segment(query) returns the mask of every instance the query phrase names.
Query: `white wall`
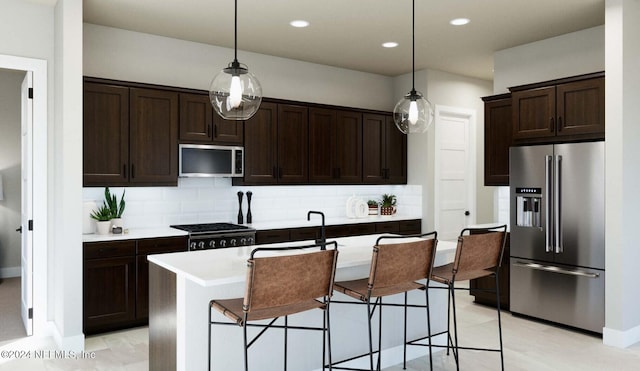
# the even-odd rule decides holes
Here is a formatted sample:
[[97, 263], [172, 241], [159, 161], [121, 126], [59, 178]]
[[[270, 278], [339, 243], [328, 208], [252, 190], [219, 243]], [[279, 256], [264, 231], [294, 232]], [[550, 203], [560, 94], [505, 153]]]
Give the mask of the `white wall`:
[[20, 234], [15, 231], [21, 224], [21, 142], [21, 84], [25, 75], [23, 71], [0, 69], [0, 133], [0, 172], [4, 193], [4, 200], [0, 200], [0, 278], [20, 276], [20, 267], [21, 243]]
[[[207, 90], [213, 77], [234, 58], [232, 49], [129, 31], [84, 23], [84, 74], [90, 76]], [[393, 109], [392, 78], [384, 76], [305, 62], [259, 54], [238, 50], [238, 57], [260, 81], [263, 89], [263, 95], [267, 97], [389, 111]]]
[[640, 26], [637, 21], [640, 16], [640, 2], [633, 0], [606, 0], [606, 7], [606, 113], [606, 160], [605, 164], [606, 178], [606, 215], [606, 287], [605, 326], [603, 334], [603, 340], [605, 344], [621, 347], [626, 347], [640, 341], [640, 288], [637, 284], [639, 278], [638, 267], [640, 260], [640, 250], [637, 243], [638, 209], [640, 205], [640, 173], [638, 169], [640, 130], [637, 119], [640, 115], [640, 71], [637, 64], [640, 59], [640, 46], [636, 36], [640, 34]]

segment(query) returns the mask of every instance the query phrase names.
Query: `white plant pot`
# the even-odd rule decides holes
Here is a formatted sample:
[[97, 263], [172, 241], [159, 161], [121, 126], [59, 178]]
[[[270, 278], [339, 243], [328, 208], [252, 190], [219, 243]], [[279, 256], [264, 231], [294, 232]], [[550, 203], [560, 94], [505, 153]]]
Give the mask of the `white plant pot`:
[[112, 224], [111, 221], [96, 221], [96, 228], [97, 234], [102, 235], [106, 235], [110, 233]]

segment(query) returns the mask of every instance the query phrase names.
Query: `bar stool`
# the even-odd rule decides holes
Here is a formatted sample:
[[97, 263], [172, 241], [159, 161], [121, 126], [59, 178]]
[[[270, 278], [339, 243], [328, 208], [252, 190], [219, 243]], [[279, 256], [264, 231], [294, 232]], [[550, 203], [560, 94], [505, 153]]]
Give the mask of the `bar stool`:
[[[449, 347], [453, 349], [457, 369], [459, 369], [459, 349], [482, 351], [500, 352], [501, 367], [504, 371], [504, 364], [501, 323], [500, 310], [499, 271], [504, 251], [506, 236], [506, 224], [492, 228], [467, 228], [462, 230], [458, 239], [454, 262], [443, 266], [434, 267], [430, 280], [446, 285], [449, 292], [448, 308], [447, 345], [447, 354], [449, 354]], [[495, 281], [495, 290], [487, 290], [496, 293], [498, 325], [500, 348], [498, 349], [471, 347], [463, 347], [458, 345], [457, 321], [455, 302], [455, 290], [469, 290], [469, 288], [461, 287], [455, 287], [455, 283], [494, 275]], [[451, 303], [453, 307], [453, 321], [454, 339], [451, 338], [450, 325], [451, 311], [450, 313]]]
[[[427, 332], [431, 333], [429, 309], [429, 299], [427, 290], [429, 279], [433, 266], [437, 241], [437, 232], [432, 232], [420, 235], [400, 236], [383, 236], [379, 238], [374, 246], [369, 277], [351, 281], [335, 282], [335, 290], [359, 301], [356, 302], [332, 300], [332, 303], [351, 304], [366, 304], [368, 320], [368, 330], [369, 352], [361, 355], [337, 362], [333, 364], [333, 369], [354, 370], [364, 370], [339, 365], [369, 355], [370, 365], [370, 370], [374, 370], [374, 353], [378, 353], [378, 357], [375, 370], [380, 370], [381, 364], [382, 318], [382, 306], [404, 306], [404, 366], [406, 369], [407, 324], [407, 308], [412, 307], [426, 308], [427, 320]], [[407, 292], [418, 289], [425, 290], [426, 305], [408, 305], [407, 300]], [[376, 309], [378, 310], [378, 349], [373, 351], [372, 324], [372, 319]], [[404, 304], [383, 303], [382, 297], [404, 293]], [[413, 238], [414, 240], [400, 243], [380, 244], [382, 239], [402, 239]], [[430, 365], [432, 370], [431, 339], [428, 335]], [[426, 284], [415, 281], [426, 279]]]
[[[284, 370], [287, 370], [287, 333], [289, 329], [323, 331], [322, 365], [324, 366], [328, 338], [328, 359], [331, 364], [331, 350], [329, 318], [329, 299], [332, 294], [338, 253], [336, 241], [312, 245], [272, 248], [257, 248], [252, 251], [247, 263], [247, 280], [244, 298], [211, 300], [209, 304], [209, 339], [208, 350], [209, 370], [211, 370], [211, 341], [212, 325], [237, 325], [243, 327], [244, 349], [244, 370], [248, 371], [248, 350], [268, 329], [279, 328], [284, 330]], [[306, 311], [319, 308], [324, 311], [323, 327], [289, 326], [288, 321], [289, 315]], [[212, 309], [218, 311], [233, 322], [212, 321]], [[249, 326], [263, 328], [256, 336], [249, 340], [247, 330]], [[282, 255], [278, 253], [288, 250], [307, 250], [319, 247], [319, 251], [314, 250]], [[271, 319], [268, 324], [250, 323], [248, 322]], [[275, 323], [280, 317], [284, 317], [284, 324], [280, 325]], [[268, 257], [255, 257], [262, 253], [268, 253]]]

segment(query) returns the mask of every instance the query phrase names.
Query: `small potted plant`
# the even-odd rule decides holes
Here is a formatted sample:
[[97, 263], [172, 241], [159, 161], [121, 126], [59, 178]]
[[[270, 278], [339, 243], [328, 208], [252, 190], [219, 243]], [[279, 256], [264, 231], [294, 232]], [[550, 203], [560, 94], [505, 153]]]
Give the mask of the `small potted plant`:
[[368, 207], [368, 215], [378, 215], [378, 202], [375, 200], [369, 200], [367, 201]]
[[113, 226], [122, 228], [123, 226], [122, 220], [121, 218], [125, 208], [125, 203], [124, 199], [125, 193], [124, 189], [119, 203], [117, 202], [117, 198], [115, 194], [112, 195], [108, 186], [105, 189], [105, 199], [106, 204], [110, 210], [112, 217], [111, 223]]
[[96, 226], [97, 234], [105, 235], [110, 233], [112, 215], [111, 210], [107, 204], [103, 203], [98, 209], [93, 211], [90, 216], [96, 221]]
[[395, 214], [396, 212], [396, 196], [392, 194], [384, 194], [382, 195], [380, 211], [381, 215], [386, 216], [390, 216]]

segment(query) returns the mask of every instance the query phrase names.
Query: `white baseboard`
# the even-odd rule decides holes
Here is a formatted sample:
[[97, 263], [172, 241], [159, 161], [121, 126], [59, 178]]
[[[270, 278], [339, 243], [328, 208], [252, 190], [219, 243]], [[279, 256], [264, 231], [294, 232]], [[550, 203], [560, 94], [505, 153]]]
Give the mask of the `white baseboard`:
[[79, 352], [84, 350], [85, 342], [85, 337], [83, 333], [73, 336], [63, 336], [53, 322], [50, 322], [50, 330], [52, 334], [53, 339], [60, 350], [65, 350], [70, 351]]
[[[401, 345], [395, 347], [382, 350], [382, 357], [381, 368], [385, 368], [401, 364], [403, 361], [403, 346]], [[407, 361], [408, 361], [422, 357], [428, 357], [428, 347], [418, 346], [407, 346]], [[356, 369], [360, 368], [367, 369], [370, 365], [368, 356], [340, 364], [342, 365], [339, 366], [352, 368]], [[432, 338], [432, 343], [435, 344], [446, 345], [446, 334], [441, 334]], [[445, 348], [436, 347], [432, 349], [432, 353], [436, 353], [445, 350]], [[313, 371], [321, 371], [319, 368]], [[366, 337], [362, 338], [366, 341]]]
[[8, 267], [0, 268], [0, 278], [7, 278], [20, 277], [21, 275], [21, 268], [22, 267], [19, 266], [15, 267]]
[[624, 331], [608, 328], [607, 327], [603, 328], [603, 343], [606, 345], [621, 348], [625, 348], [636, 343], [640, 342], [640, 326], [637, 326], [630, 329]]

